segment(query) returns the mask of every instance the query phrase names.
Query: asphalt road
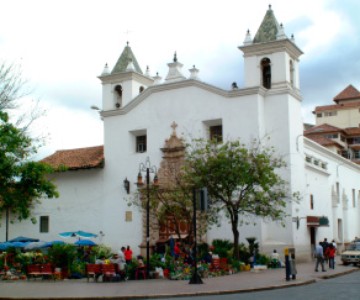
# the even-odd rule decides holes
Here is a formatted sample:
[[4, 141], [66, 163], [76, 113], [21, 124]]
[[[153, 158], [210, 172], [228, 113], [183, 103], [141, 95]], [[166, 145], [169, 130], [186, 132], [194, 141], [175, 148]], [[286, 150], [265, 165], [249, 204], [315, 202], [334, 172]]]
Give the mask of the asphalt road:
[[204, 296], [190, 297], [160, 298], [164, 300], [186, 300], [192, 299], [197, 300], [215, 300], [219, 299], [224, 300], [277, 300], [281, 299], [298, 300], [343, 300], [351, 300], [360, 299], [360, 272], [354, 272], [350, 274], [330, 279], [317, 281], [316, 283], [302, 286], [279, 289], [257, 292], [243, 293], [222, 295]]

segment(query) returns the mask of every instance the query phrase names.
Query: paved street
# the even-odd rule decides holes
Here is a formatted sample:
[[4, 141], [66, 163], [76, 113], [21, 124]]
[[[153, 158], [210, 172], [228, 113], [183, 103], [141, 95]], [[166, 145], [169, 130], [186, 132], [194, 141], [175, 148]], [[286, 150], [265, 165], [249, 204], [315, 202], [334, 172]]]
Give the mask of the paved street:
[[296, 280], [285, 281], [285, 269], [266, 270], [258, 272], [241, 272], [237, 274], [212, 278], [204, 279], [204, 284], [189, 285], [188, 281], [156, 279], [158, 280], [144, 280], [108, 283], [89, 283], [85, 280], [64, 280], [55, 282], [51, 280], [23, 281], [0, 281], [0, 299], [54, 299], [58, 300], [63, 299], [136, 299], [151, 298], [155, 299], [164, 298], [168, 298], [172, 296], [214, 295], [244, 292], [267, 290], [310, 284], [325, 278], [329, 278], [360, 270], [357, 267], [337, 265], [335, 270], [329, 270], [326, 272], [314, 272], [314, 263], [298, 264], [298, 275]]
[[[280, 300], [284, 299], [299, 300], [309, 299], [314, 300], [335, 299], [338, 300], [342, 299], [346, 300], [355, 299], [359, 299], [360, 272], [354, 272], [349, 274], [325, 280], [318, 280], [315, 284], [304, 285], [282, 289], [278, 289], [255, 292], [244, 293], [200, 296], [195, 297], [184, 297], [176, 298], [176, 300], [219, 300], [217, 299], [226, 300]], [[170, 300], [175, 298], [165, 298], [162, 300]]]

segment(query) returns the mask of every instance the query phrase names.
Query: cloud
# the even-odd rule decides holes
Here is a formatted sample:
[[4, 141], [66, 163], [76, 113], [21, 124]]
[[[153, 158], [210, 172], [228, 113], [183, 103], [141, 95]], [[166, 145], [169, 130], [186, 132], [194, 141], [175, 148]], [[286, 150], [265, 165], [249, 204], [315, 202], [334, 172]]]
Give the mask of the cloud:
[[[2, 8], [5, 12], [0, 20], [0, 52], [7, 61], [22, 64], [25, 76], [35, 88], [34, 96], [42, 101], [49, 111], [38, 130], [46, 129], [50, 135], [46, 149], [54, 150], [59, 148], [96, 144], [102, 141], [102, 123], [98, 119], [95, 112], [88, 109], [92, 105], [101, 106], [101, 84], [97, 78], [106, 62], [112, 69], [128, 40], [144, 72], [149, 65], [152, 76], [158, 72], [164, 79], [168, 71], [167, 63], [171, 62], [176, 51], [180, 62], [184, 64], [183, 71], [185, 77], [189, 75], [188, 69], [195, 65], [200, 71], [199, 78], [208, 83], [228, 90], [234, 80], [241, 88], [243, 80], [243, 58], [238, 46], [242, 45], [247, 28], [254, 36], [268, 8], [268, 0], [258, 0], [245, 3], [237, 0], [203, 1], [184, 0], [178, 3], [166, 0], [134, 0], [125, 2], [116, 0], [93, 1], [89, 0], [67, 0], [57, 1], [35, 0], [29, 1], [14, 0], [2, 2]], [[287, 36], [294, 34], [297, 45], [305, 52], [300, 59], [300, 74], [303, 103], [304, 119], [309, 120], [313, 118], [311, 111], [317, 105], [330, 104], [333, 97], [351, 83], [360, 89], [359, 26], [360, 3], [355, 0], [340, 1], [328, 0], [305, 0], [296, 2], [285, 0], [273, 0], [271, 4], [278, 21], [283, 23]], [[91, 136], [85, 132], [91, 129]]]

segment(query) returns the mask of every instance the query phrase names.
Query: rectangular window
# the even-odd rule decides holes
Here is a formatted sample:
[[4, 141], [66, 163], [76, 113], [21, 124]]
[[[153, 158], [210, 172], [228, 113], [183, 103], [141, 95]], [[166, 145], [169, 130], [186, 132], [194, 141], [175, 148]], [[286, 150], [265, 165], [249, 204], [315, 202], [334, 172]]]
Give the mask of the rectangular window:
[[360, 150], [356, 150], [355, 152], [354, 150], [354, 158], [356, 159], [360, 159]]
[[222, 125], [217, 125], [215, 126], [210, 126], [210, 140], [215, 141], [218, 143], [222, 143], [223, 139], [222, 129]]
[[360, 142], [360, 137], [352, 137], [354, 138], [350, 138], [348, 142], [350, 143], [348, 144], [359, 144]]
[[49, 231], [49, 216], [40, 216], [40, 233], [48, 233]]
[[339, 182], [336, 182], [336, 187], [337, 199], [337, 203], [340, 203], [340, 189]]
[[317, 113], [317, 117], [320, 117], [318, 118], [322, 117], [322, 113]]
[[356, 198], [355, 189], [352, 189], [352, 206], [355, 207], [356, 207]]
[[305, 160], [306, 160], [307, 163], [312, 163], [312, 158], [310, 156], [306, 156]]
[[147, 148], [147, 137], [146, 135], [142, 135], [140, 136], [136, 136], [136, 152], [141, 153], [146, 152]]
[[310, 209], [313, 210], [314, 208], [314, 199], [312, 193], [310, 196]]
[[125, 214], [125, 221], [128, 222], [132, 222], [132, 211], [126, 211]]
[[327, 134], [323, 136], [330, 139], [337, 139], [338, 138], [338, 134]]
[[329, 112], [325, 112], [324, 115], [325, 116], [336, 116], [337, 115], [337, 111], [327, 111]]

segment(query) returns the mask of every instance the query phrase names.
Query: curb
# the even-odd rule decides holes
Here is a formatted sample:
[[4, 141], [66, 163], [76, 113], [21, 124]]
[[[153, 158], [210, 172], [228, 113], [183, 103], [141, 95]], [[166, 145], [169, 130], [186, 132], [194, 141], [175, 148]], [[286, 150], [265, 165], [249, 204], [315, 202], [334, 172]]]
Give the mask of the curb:
[[85, 296], [87, 297], [82, 296], [74, 297], [73, 296], [67, 297], [11, 297], [1, 297], [0, 295], [0, 300], [68, 300], [98, 300], [102, 299], [107, 300], [114, 300], [137, 299], [157, 299], [168, 298], [189, 297], [219, 295], [236, 294], [270, 290], [301, 286], [307, 285], [315, 283], [320, 280], [325, 280], [341, 276], [360, 271], [360, 269], [350, 269], [339, 273], [327, 275], [323, 275], [313, 279], [306, 280], [302, 280], [297, 282], [285, 283], [277, 285], [273, 285], [253, 288], [247, 288], [228, 290], [207, 291], [193, 292], [189, 292], [174, 294], [169, 293], [148, 295], [131, 295], [109, 296], [97, 296], [93, 297]]
[[[63, 297], [65, 298], [58, 297], [54, 297], [40, 298], [42, 300], [90, 300], [90, 299], [97, 300], [103, 299], [106, 300], [115, 300], [138, 299], [153, 299], [170, 298], [200, 296], [221, 295], [243, 293], [270, 290], [287, 288], [311, 284], [315, 283], [317, 281], [314, 279], [280, 285], [266, 286], [262, 287], [245, 289], [231, 290], [224, 290], [205, 292], [207, 291], [198, 292], [171, 294], [144, 295], [139, 295], [133, 296], [129, 295], [115, 296], [108, 296], [85, 297]], [[39, 300], [38, 297], [23, 297], [19, 298], [9, 297], [1, 297], [0, 295], [0, 300]]]
[[333, 274], [329, 275], [326, 275], [320, 276], [320, 279], [324, 279], [324, 280], [333, 278], [338, 277], [344, 275], [350, 274], [351, 273], [360, 271], [360, 269], [350, 269], [352, 270], [347, 270], [340, 273]]

